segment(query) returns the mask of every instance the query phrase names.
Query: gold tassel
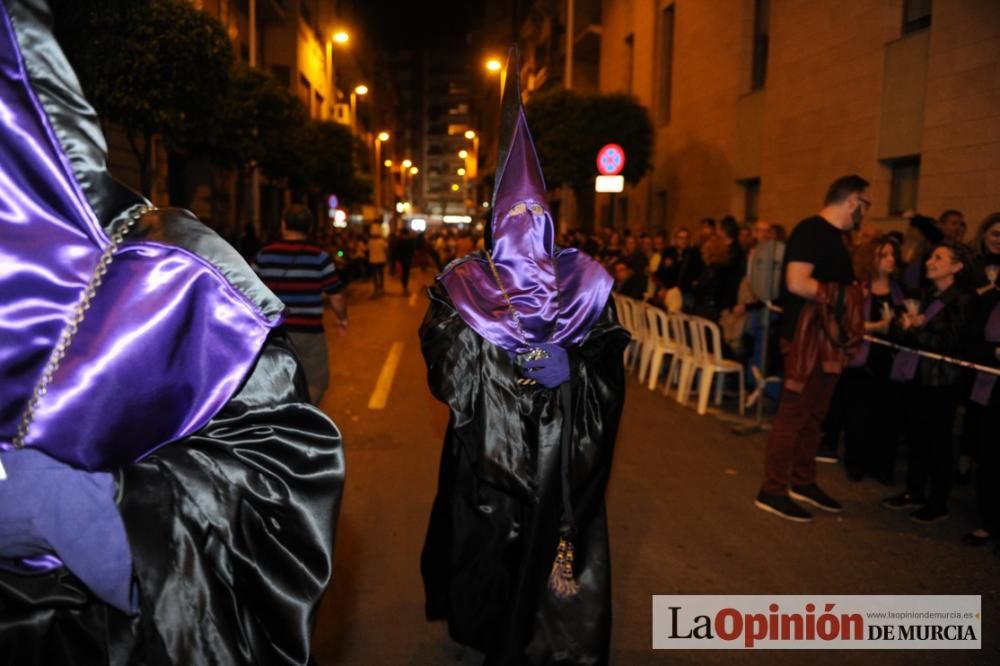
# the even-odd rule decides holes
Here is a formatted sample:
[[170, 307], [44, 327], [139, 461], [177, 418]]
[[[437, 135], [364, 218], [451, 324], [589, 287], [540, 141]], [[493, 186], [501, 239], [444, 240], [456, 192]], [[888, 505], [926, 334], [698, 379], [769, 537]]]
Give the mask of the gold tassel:
[[558, 598], [566, 598], [574, 596], [579, 592], [580, 586], [575, 580], [573, 568], [574, 550], [573, 543], [561, 536], [549, 579], [549, 587]]

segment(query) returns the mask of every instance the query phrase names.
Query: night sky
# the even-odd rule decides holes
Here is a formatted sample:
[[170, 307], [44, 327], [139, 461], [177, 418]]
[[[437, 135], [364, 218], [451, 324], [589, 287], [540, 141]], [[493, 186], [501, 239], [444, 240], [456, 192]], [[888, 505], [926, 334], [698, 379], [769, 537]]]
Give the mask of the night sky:
[[340, 7], [345, 14], [357, 16], [361, 23], [359, 27], [366, 39], [370, 39], [375, 47], [382, 50], [437, 48], [454, 46], [456, 51], [468, 49], [468, 32], [480, 26], [482, 0], [437, 0], [431, 1], [409, 0], [341, 0]]

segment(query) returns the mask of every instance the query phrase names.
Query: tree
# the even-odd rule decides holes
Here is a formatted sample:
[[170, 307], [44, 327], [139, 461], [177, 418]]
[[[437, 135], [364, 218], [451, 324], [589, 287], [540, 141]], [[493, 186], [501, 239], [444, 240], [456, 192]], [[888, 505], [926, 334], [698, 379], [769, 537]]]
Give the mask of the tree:
[[123, 129], [140, 166], [141, 189], [150, 192], [152, 173], [152, 137], [160, 134], [168, 150], [209, 155], [220, 143], [218, 136], [222, 129], [216, 113], [228, 88], [233, 62], [232, 46], [224, 28], [216, 19], [183, 0], [90, 0], [71, 2], [64, 0], [54, 4], [57, 34], [80, 79], [84, 90], [103, 122], [115, 123]]
[[623, 94], [601, 95], [581, 95], [571, 91], [559, 90], [531, 97], [526, 106], [526, 113], [548, 186], [569, 185], [574, 191], [579, 208], [579, 220], [593, 220], [593, 183], [596, 173], [596, 156], [601, 147], [609, 143], [616, 143], [624, 149], [627, 159], [622, 174], [629, 184], [636, 184], [651, 167], [653, 131], [648, 111], [633, 98]]

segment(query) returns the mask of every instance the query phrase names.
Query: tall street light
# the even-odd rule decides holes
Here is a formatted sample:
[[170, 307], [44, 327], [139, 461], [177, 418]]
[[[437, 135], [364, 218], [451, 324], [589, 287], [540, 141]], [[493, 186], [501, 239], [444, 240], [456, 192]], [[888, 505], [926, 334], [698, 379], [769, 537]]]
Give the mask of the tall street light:
[[[377, 216], [381, 219], [382, 203], [382, 171], [379, 165], [382, 164], [381, 153], [381, 144], [390, 140], [390, 134], [386, 131], [381, 131], [375, 136], [374, 145], [375, 158], [374, 161], [375, 174], [374, 181], [374, 202]], [[392, 161], [387, 159], [385, 162], [385, 167], [391, 167]]]
[[479, 145], [479, 135], [472, 129], [466, 131], [464, 135], [466, 139], [473, 141], [473, 149], [471, 154], [467, 151], [463, 149], [459, 154], [465, 161], [465, 165], [463, 177], [463, 196], [467, 200], [471, 199], [475, 202], [476, 196], [469, 197], [468, 186], [471, 184], [474, 189], [478, 173]]
[[351, 124], [353, 133], [357, 134], [357, 98], [365, 96], [369, 92], [369, 88], [363, 84], [359, 84], [351, 91], [350, 98]]
[[333, 117], [337, 101], [337, 81], [335, 67], [334, 46], [346, 46], [350, 40], [350, 34], [344, 30], [340, 29], [333, 33], [326, 43], [326, 49], [327, 67], [330, 79], [330, 110], [329, 117]]

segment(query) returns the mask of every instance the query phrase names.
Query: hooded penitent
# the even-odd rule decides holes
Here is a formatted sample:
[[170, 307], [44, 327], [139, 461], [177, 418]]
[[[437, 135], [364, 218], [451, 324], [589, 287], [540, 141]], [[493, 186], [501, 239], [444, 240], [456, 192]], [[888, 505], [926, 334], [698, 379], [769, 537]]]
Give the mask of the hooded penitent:
[[[501, 135], [490, 223], [486, 237], [487, 249], [496, 268], [495, 276], [486, 258], [476, 257], [460, 260], [445, 269], [438, 278], [464, 321], [485, 339], [508, 351], [524, 353], [534, 344], [549, 342], [563, 345], [578, 344], [602, 314], [614, 281], [600, 264], [576, 249], [556, 247], [553, 221], [547, 204], [545, 183], [521, 103], [518, 75], [520, 65], [513, 50], [507, 66], [501, 108]], [[519, 327], [505, 301], [505, 290], [520, 322]]]
[[[191, 434], [208, 422], [235, 393], [248, 373], [270, 330], [280, 322], [282, 304], [247, 272], [224, 269], [242, 261], [226, 243], [182, 211], [158, 212], [144, 199], [115, 181], [105, 169], [106, 147], [96, 115], [83, 97], [74, 73], [50, 33], [47, 9], [40, 0], [0, 3], [0, 295], [0, 447], [33, 446], [75, 466], [98, 469], [138, 459], [163, 445]], [[117, 249], [111, 239], [130, 222], [134, 222]]]

